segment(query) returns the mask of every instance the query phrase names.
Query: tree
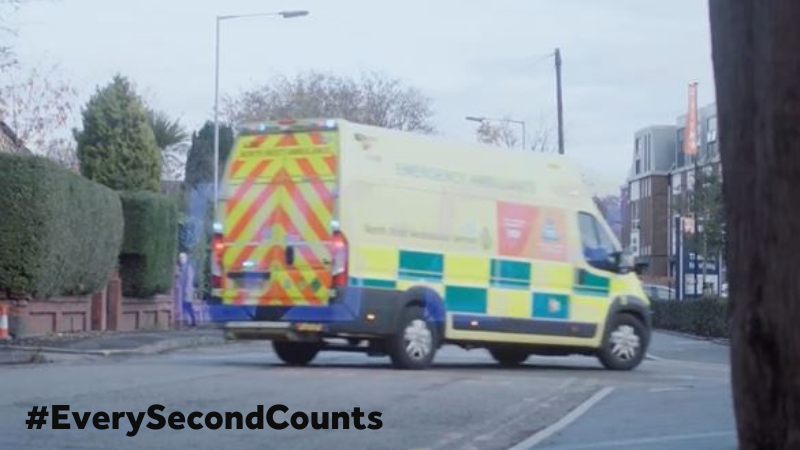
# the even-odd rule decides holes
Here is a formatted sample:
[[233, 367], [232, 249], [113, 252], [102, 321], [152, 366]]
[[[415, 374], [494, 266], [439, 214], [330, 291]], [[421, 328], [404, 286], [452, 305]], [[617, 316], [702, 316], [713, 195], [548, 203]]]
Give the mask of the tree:
[[[207, 122], [203, 127], [192, 135], [186, 163], [184, 181], [190, 189], [202, 184], [208, 184], [213, 183], [214, 163], [214, 148], [213, 144], [214, 126], [213, 122]], [[220, 125], [219, 140], [220, 146], [219, 159], [220, 177], [233, 145], [233, 131], [231, 127], [226, 125]]]
[[159, 147], [161, 155], [162, 178], [167, 179], [178, 179], [184, 172], [187, 155], [189, 147], [185, 144], [189, 136], [185, 129], [178, 119], [171, 119], [165, 112], [152, 109], [148, 109], [148, 117], [150, 125], [153, 131], [156, 144]]
[[[495, 123], [485, 120], [481, 122], [476, 132], [478, 142], [491, 145], [513, 148], [520, 146], [521, 142], [521, 131], [519, 125], [505, 118]], [[551, 138], [552, 130], [547, 124], [543, 117], [532, 133], [526, 133], [525, 147], [535, 152], [542, 152], [544, 153], [553, 151], [552, 140]]]
[[[184, 183], [187, 189], [186, 196], [186, 214], [182, 228], [184, 232], [184, 239], [182, 245], [191, 253], [191, 257], [195, 264], [200, 295], [210, 292], [210, 246], [213, 219], [212, 196], [210, 186], [213, 182], [214, 166], [214, 126], [213, 122], [207, 122], [201, 129], [193, 133], [185, 167]], [[220, 177], [223, 171], [234, 142], [234, 134], [232, 128], [226, 125], [221, 125], [219, 132], [219, 159]]]
[[56, 66], [43, 70], [38, 68], [24, 69], [19, 62], [15, 61], [0, 69], [0, 119], [13, 129], [22, 144], [33, 152], [50, 158], [70, 168], [77, 169], [77, 160], [73, 143], [69, 136], [68, 124], [73, 117], [73, 108], [76, 92], [70, 82], [62, 79]]
[[553, 128], [543, 117], [539, 122], [538, 126], [534, 128], [533, 134], [529, 134], [527, 138], [528, 147], [534, 152], [549, 153], [555, 153], [557, 149], [552, 138], [553, 132]]
[[83, 111], [83, 131], [75, 131], [82, 173], [87, 177], [117, 190], [159, 190], [161, 165], [159, 152], [145, 107], [129, 81], [118, 74], [110, 84], [96, 92], [91, 98]]
[[[21, 0], [0, 0], [0, 34], [13, 35], [15, 34], [15, 30], [6, 25], [7, 17], [9, 14], [17, 9]], [[8, 46], [0, 45], [0, 70], [4, 69], [13, 64], [16, 63], [12, 49]]]
[[800, 242], [800, 209], [794, 207], [800, 197], [800, 141], [796, 132], [800, 119], [800, 28], [800, 3], [793, 0], [711, 0], [710, 5], [711, 31], [717, 98], [719, 138], [724, 183], [722, 187], [727, 223], [726, 237], [731, 321], [731, 364], [733, 399], [740, 450], [797, 449], [800, 426], [800, 352], [800, 278], [797, 271]]
[[162, 151], [170, 147], [181, 143], [188, 139], [188, 135], [183, 126], [178, 119], [171, 119], [165, 112], [148, 109], [148, 120], [153, 131], [156, 144]]
[[691, 225], [692, 231], [685, 239], [683, 247], [690, 252], [700, 257], [696, 260], [703, 266], [698, 287], [704, 287], [708, 270], [706, 262], [715, 260], [725, 251], [725, 240], [726, 222], [722, 197], [722, 180], [717, 163], [707, 163], [691, 172], [694, 178], [693, 186], [681, 195], [674, 197], [672, 205], [673, 214], [697, 220], [696, 232]]
[[484, 120], [480, 124], [476, 132], [477, 139], [480, 143], [511, 148], [519, 147], [520, 141], [520, 136], [514, 128], [516, 125], [505, 120], [501, 121], [494, 125], [488, 121]]
[[725, 237], [725, 225], [724, 209], [722, 201], [722, 181], [716, 166], [708, 166], [697, 171], [694, 188], [689, 195], [695, 213], [698, 221], [698, 232], [695, 236], [694, 252], [702, 256], [703, 265], [701, 286], [705, 285], [707, 267], [705, 262], [718, 257], [724, 251]]
[[243, 92], [233, 98], [225, 98], [224, 111], [228, 121], [235, 124], [251, 121], [273, 120], [288, 118], [341, 118], [364, 124], [408, 131], [431, 133], [435, 131], [432, 119], [431, 100], [418, 89], [406, 85], [400, 80], [373, 72], [363, 73], [358, 77], [347, 77], [324, 72], [308, 71], [291, 78], [283, 76], [275, 77], [266, 84]]

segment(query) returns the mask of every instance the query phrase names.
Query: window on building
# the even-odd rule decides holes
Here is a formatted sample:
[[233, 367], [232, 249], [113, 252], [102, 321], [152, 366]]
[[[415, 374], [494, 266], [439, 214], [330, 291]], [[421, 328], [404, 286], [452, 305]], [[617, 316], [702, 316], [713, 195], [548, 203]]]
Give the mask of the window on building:
[[682, 185], [681, 174], [677, 173], [672, 175], [671, 185], [672, 187], [672, 195], [676, 195], [680, 194]]
[[707, 134], [707, 143], [717, 142], [717, 118], [718, 117], [714, 116], [709, 118], [706, 122]]
[[589, 264], [601, 270], [611, 270], [614, 266], [614, 253], [618, 251], [613, 241], [597, 219], [590, 214], [582, 212], [578, 215], [584, 257]]
[[718, 144], [715, 140], [715, 142], [710, 142], [707, 144], [708, 150], [708, 156], [709, 158], [713, 158], [717, 156], [718, 152]]
[[642, 160], [642, 147], [643, 145], [641, 136], [635, 139], [635, 144], [634, 163], [635, 167], [634, 171], [634, 175], [637, 175], [641, 173], [642, 169], [641, 165], [642, 163], [641, 158]]
[[707, 154], [708, 158], [715, 158], [718, 153], [717, 130], [717, 118], [718, 117], [714, 116], [707, 119], [706, 124], [706, 136]]

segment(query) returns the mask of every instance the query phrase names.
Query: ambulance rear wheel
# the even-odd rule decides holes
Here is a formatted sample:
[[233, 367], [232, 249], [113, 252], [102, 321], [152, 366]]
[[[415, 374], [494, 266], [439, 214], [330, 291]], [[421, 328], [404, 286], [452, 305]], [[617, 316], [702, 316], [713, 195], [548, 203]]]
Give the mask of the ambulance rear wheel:
[[317, 343], [282, 341], [273, 341], [272, 343], [275, 354], [286, 364], [294, 366], [302, 366], [306, 365], [312, 361], [320, 350], [321, 345]]
[[438, 346], [438, 338], [436, 328], [424, 316], [424, 310], [420, 307], [413, 306], [405, 309], [402, 313], [396, 333], [388, 339], [387, 347], [390, 358], [394, 367], [398, 369], [417, 370], [426, 368], [431, 364]]
[[491, 355], [501, 366], [510, 367], [517, 366], [526, 361], [529, 356], [529, 352], [520, 349], [504, 348], [494, 348], [489, 350]]

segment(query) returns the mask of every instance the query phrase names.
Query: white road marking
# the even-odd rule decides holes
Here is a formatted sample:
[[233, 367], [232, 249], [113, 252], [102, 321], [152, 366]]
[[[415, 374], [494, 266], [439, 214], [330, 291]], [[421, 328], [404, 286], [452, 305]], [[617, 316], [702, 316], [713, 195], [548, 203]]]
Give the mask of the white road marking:
[[553, 450], [579, 450], [603, 448], [614, 448], [631, 447], [646, 444], [655, 444], [688, 440], [706, 439], [733, 436], [736, 436], [734, 431], [717, 431], [711, 432], [671, 435], [649, 438], [642, 438], [621, 440], [598, 442], [586, 444], [573, 445], [553, 447]]
[[566, 427], [578, 419], [596, 404], [610, 394], [614, 389], [614, 387], [604, 387], [556, 422], [532, 435], [521, 442], [509, 448], [508, 450], [525, 450], [533, 447], [545, 440]]
[[692, 387], [690, 386], [673, 386], [671, 387], [662, 387], [650, 388], [649, 391], [651, 393], [656, 393], [667, 392], [680, 391], [692, 389]]
[[663, 358], [661, 358], [649, 353], [647, 353], [645, 357], [647, 360], [658, 361], [663, 361]]

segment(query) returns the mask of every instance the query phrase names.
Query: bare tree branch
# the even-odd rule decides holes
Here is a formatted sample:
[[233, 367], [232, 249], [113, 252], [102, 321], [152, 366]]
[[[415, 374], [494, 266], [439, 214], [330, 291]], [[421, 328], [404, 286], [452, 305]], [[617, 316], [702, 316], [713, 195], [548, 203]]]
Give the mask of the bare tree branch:
[[272, 120], [286, 118], [337, 117], [360, 123], [402, 130], [429, 133], [433, 132], [431, 100], [415, 88], [407, 86], [401, 81], [375, 72], [366, 72], [355, 78], [336, 75], [324, 72], [309, 71], [292, 78], [281, 76], [274, 78], [264, 85], [244, 91], [237, 95], [223, 99], [223, 114], [227, 121], [235, 124], [249, 121]]
[[[521, 142], [521, 130], [519, 126], [513, 122], [512, 123], [507, 116], [502, 119], [497, 121], [482, 121], [476, 132], [478, 141], [485, 144], [500, 146], [510, 148], [515, 148], [520, 146]], [[544, 118], [541, 118], [538, 124], [534, 127], [532, 133], [529, 129], [526, 135], [525, 144], [526, 148], [538, 152], [550, 152], [554, 151], [551, 138], [553, 129]]]
[[43, 71], [37, 68], [23, 69], [19, 63], [15, 62], [0, 70], [0, 119], [8, 124], [14, 131], [21, 142], [32, 151], [54, 159], [73, 167], [74, 146], [69, 138], [69, 122], [72, 116], [76, 92], [70, 83], [60, 78], [56, 66]]

